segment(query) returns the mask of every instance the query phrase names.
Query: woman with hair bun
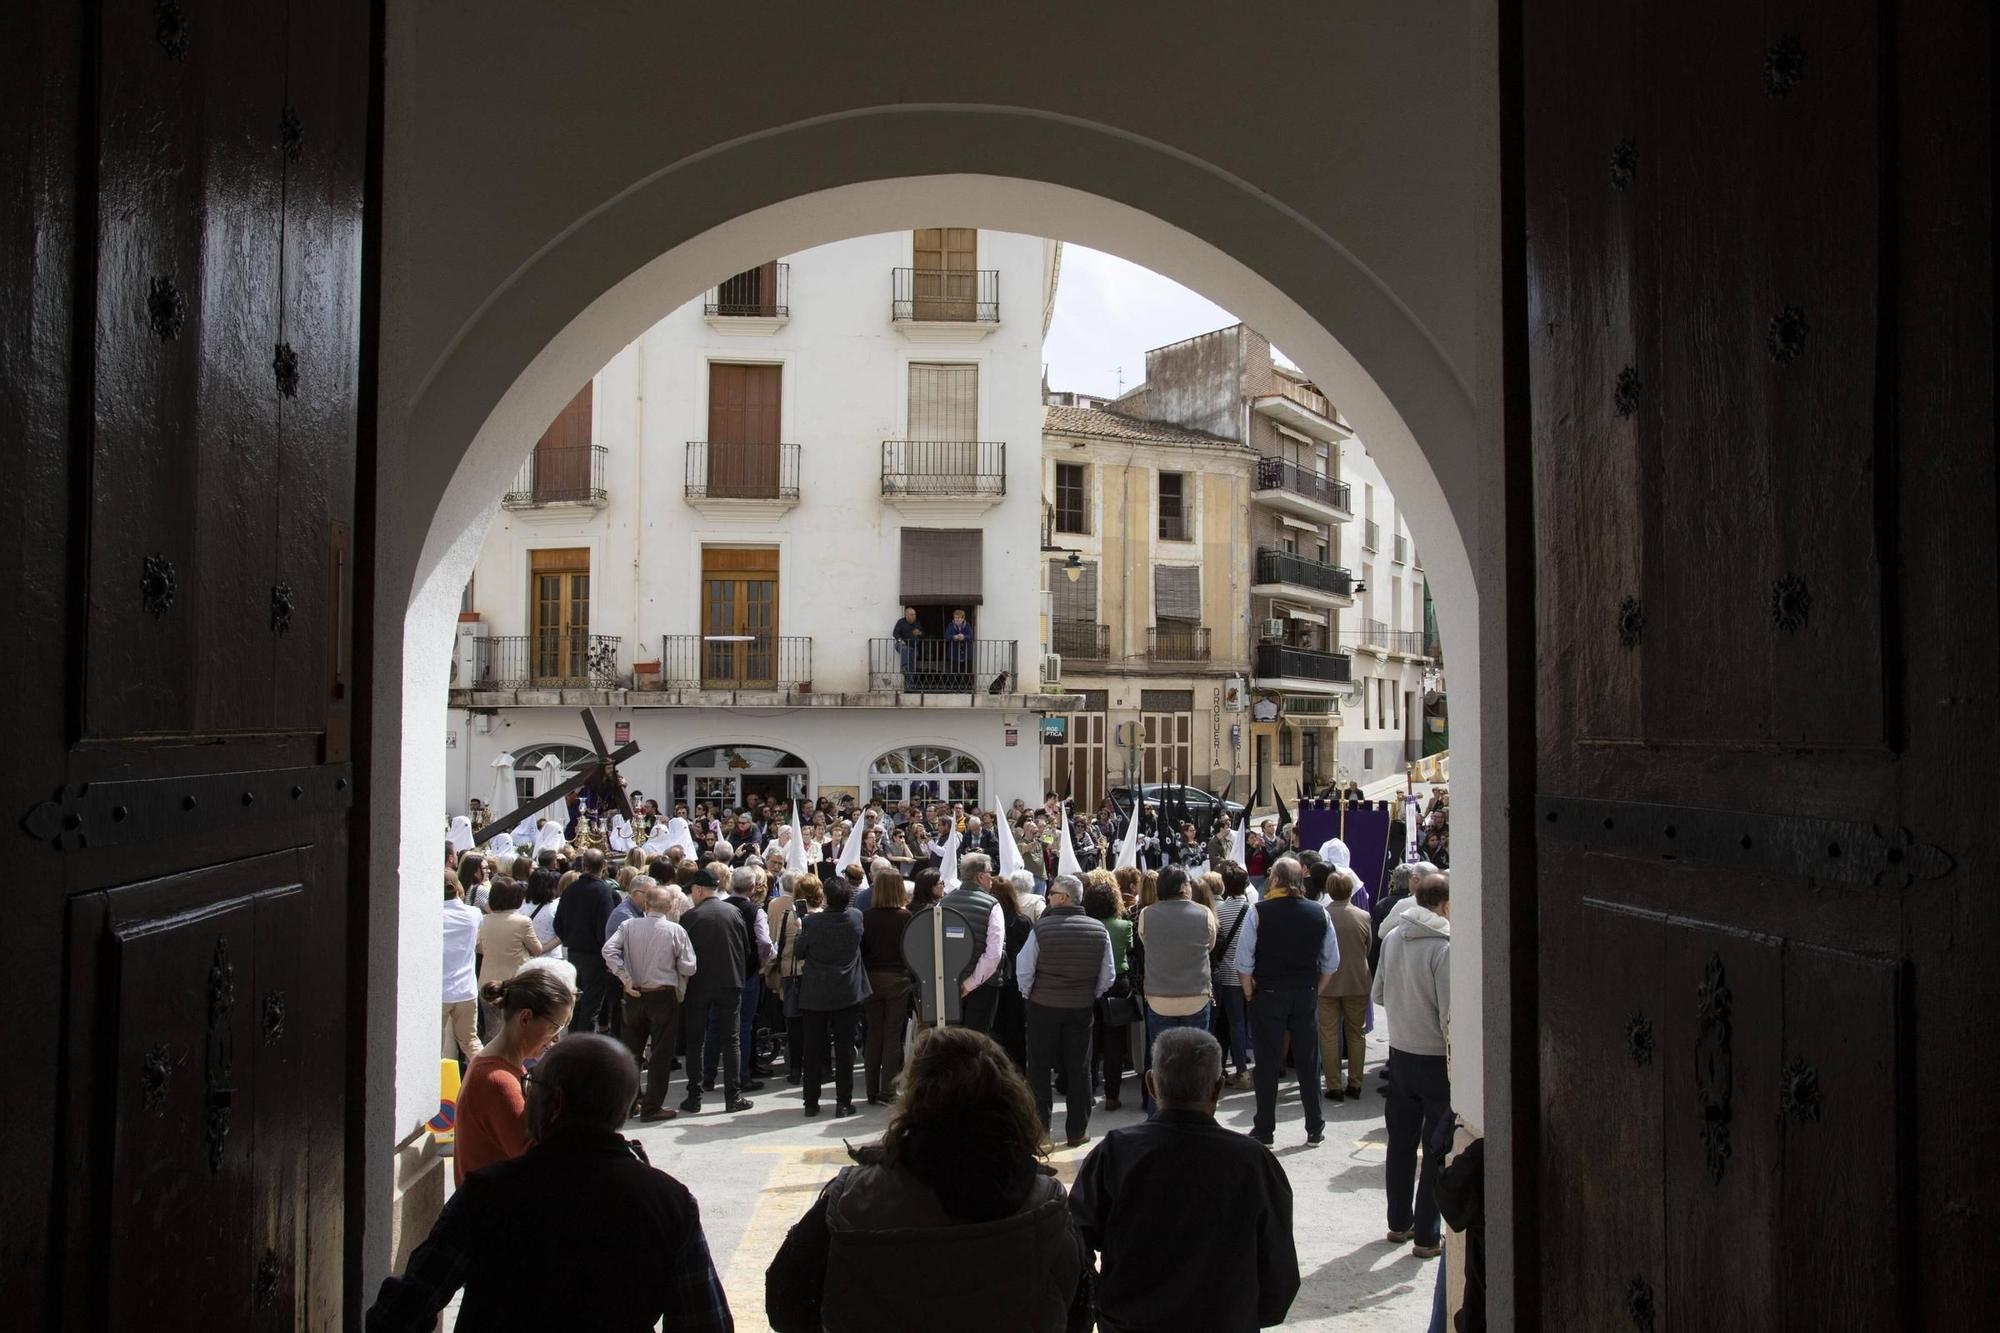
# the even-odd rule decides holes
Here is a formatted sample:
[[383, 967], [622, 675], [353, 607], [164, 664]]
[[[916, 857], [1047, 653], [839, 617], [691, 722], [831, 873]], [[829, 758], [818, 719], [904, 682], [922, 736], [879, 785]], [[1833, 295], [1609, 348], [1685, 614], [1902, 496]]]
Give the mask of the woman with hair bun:
[[458, 1100], [453, 1161], [455, 1181], [462, 1186], [467, 1175], [485, 1166], [520, 1155], [531, 1145], [526, 1126], [524, 1086], [528, 1063], [540, 1057], [570, 1021], [575, 1002], [575, 990], [562, 976], [549, 969], [533, 968], [504, 981], [489, 982], [481, 987], [480, 999], [501, 1016], [497, 1031], [466, 1069]]

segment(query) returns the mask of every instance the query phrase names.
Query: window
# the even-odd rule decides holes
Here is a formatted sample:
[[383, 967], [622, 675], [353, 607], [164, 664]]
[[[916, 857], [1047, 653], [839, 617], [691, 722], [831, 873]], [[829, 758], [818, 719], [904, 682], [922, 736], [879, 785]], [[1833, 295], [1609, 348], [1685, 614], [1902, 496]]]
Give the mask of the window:
[[462, 616], [476, 612], [475, 587], [475, 578], [470, 576], [462, 592], [460, 612]]
[[1363, 749], [1363, 757], [1362, 766], [1365, 771], [1371, 771], [1375, 768], [1374, 751], [1373, 747]]
[[735, 275], [717, 286], [711, 306], [706, 313], [723, 316], [746, 317], [773, 317], [789, 313], [780, 295], [780, 271], [785, 267], [773, 261]]
[[773, 688], [777, 679], [778, 590], [779, 554], [775, 548], [702, 548], [701, 667], [703, 688]]
[[1179, 541], [1192, 541], [1192, 524], [1189, 512], [1187, 474], [1159, 473], [1159, 512], [1158, 533], [1160, 540]]
[[1295, 733], [1293, 728], [1281, 725], [1278, 731], [1278, 765], [1288, 767], [1295, 763], [1294, 745]]
[[1373, 728], [1372, 717], [1373, 683], [1372, 678], [1364, 678], [1362, 682], [1362, 699], [1364, 707], [1364, 716], [1363, 725], [1364, 729]]
[[577, 395], [566, 405], [536, 443], [531, 460], [527, 491], [533, 504], [589, 501], [600, 482], [593, 475], [592, 423], [594, 382], [586, 382]]
[[1059, 463], [1055, 465], [1055, 499], [1054, 512], [1055, 530], [1060, 533], [1086, 535], [1090, 532], [1090, 511], [1087, 468], [1081, 464]]
[[977, 309], [977, 228], [935, 227], [913, 230], [912, 317], [918, 321], [974, 320]]
[[977, 363], [912, 363], [909, 367], [907, 415], [907, 439], [921, 441], [972, 441], [978, 438], [979, 369]]
[[768, 364], [710, 363], [709, 416], [706, 462], [706, 494], [712, 498], [743, 499], [773, 499], [779, 495], [782, 367]]
[[[524, 804], [582, 769], [584, 764], [594, 759], [594, 752], [579, 746], [557, 742], [537, 745], [513, 751], [513, 782], [518, 804]], [[542, 772], [542, 760], [553, 755], [561, 766], [551, 777]], [[502, 810], [493, 812], [496, 816], [509, 812]]]
[[1063, 560], [1050, 560], [1048, 564], [1048, 583], [1051, 593], [1051, 647], [1059, 656], [1098, 660], [1105, 655], [1106, 647], [1097, 619], [1098, 593], [1098, 566], [1096, 562], [1082, 562], [1077, 578], [1071, 581]]
[[971, 807], [980, 801], [981, 768], [976, 758], [959, 751], [938, 746], [915, 745], [881, 754], [870, 766], [868, 796], [892, 805], [908, 800], [962, 801]]
[[750, 797], [788, 798], [804, 795], [809, 771], [804, 760], [792, 753], [755, 744], [725, 744], [685, 752], [672, 759], [668, 771], [671, 804], [685, 806], [691, 812], [696, 803], [737, 807]]
[[588, 679], [590, 588], [589, 553], [587, 549], [538, 550], [531, 553], [531, 674], [536, 682], [583, 681]]
[[1206, 637], [1201, 626], [1200, 566], [1155, 565], [1154, 571], [1155, 656], [1164, 660], [1204, 660], [1207, 655]]

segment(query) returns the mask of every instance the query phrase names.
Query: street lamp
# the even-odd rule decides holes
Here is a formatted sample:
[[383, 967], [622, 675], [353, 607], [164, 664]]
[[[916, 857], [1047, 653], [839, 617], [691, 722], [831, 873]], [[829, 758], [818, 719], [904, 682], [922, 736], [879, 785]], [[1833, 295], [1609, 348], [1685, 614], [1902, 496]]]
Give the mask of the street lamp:
[[1083, 565], [1078, 552], [1071, 550], [1063, 566], [1063, 571], [1067, 579], [1073, 583], [1079, 580], [1083, 570]]

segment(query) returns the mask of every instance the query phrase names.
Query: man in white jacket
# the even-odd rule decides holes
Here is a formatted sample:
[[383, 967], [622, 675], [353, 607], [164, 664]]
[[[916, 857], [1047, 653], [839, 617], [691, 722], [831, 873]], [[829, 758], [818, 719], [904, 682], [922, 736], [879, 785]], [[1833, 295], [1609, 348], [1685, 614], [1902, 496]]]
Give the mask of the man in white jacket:
[[[1389, 1083], [1385, 1116], [1389, 1137], [1386, 1170], [1388, 1240], [1399, 1243], [1414, 1238], [1414, 1253], [1421, 1258], [1436, 1257], [1440, 1246], [1440, 1216], [1433, 1189], [1437, 1167], [1449, 1149], [1453, 1122], [1447, 1061], [1450, 1014], [1449, 955], [1450, 951], [1449, 876], [1439, 871], [1421, 879], [1409, 903], [1385, 919], [1382, 948], [1372, 987], [1372, 999], [1386, 1011], [1390, 1028]], [[1421, 1177], [1417, 1167], [1418, 1144], [1423, 1146]]]

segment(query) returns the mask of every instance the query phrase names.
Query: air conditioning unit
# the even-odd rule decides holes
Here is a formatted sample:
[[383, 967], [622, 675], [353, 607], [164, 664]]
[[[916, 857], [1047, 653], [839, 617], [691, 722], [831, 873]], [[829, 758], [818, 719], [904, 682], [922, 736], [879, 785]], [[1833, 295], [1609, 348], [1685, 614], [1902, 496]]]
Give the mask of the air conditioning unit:
[[1062, 676], [1062, 658], [1059, 654], [1049, 653], [1042, 656], [1041, 669], [1041, 681], [1043, 685], [1054, 685], [1060, 683]]
[[478, 684], [478, 656], [477, 641], [484, 626], [477, 622], [458, 622], [453, 658], [451, 686], [458, 688], [476, 688]]
[[1261, 621], [1261, 638], [1265, 641], [1270, 642], [1283, 641], [1286, 631], [1286, 620], [1282, 618], [1274, 618]]

